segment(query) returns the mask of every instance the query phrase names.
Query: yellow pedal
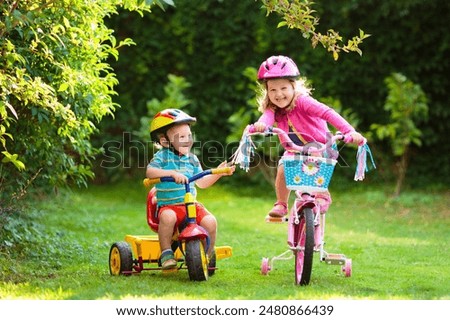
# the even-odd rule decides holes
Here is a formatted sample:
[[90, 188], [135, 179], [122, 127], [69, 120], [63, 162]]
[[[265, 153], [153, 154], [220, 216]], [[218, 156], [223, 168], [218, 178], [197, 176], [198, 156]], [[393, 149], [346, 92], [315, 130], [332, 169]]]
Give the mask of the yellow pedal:
[[170, 269], [164, 269], [162, 270], [163, 274], [169, 274], [176, 273], [178, 272], [178, 268], [174, 268]]
[[232, 248], [229, 246], [222, 246], [218, 247], [215, 247], [216, 259], [218, 260], [230, 257], [232, 256]]

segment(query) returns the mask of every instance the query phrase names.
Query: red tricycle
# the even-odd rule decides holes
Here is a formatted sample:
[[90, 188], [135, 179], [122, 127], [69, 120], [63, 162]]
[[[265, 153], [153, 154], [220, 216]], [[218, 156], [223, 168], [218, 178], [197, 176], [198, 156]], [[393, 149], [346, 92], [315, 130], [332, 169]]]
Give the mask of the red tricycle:
[[[181, 269], [187, 269], [190, 280], [199, 281], [207, 281], [209, 276], [213, 275], [216, 269], [216, 261], [228, 257], [232, 256], [232, 248], [228, 246], [214, 247], [214, 253], [210, 260], [206, 254], [209, 244], [209, 236], [206, 230], [196, 223], [196, 219], [195, 198], [191, 192], [189, 183], [199, 179], [210, 174], [221, 174], [230, 172], [230, 168], [218, 168], [214, 169], [209, 169], [191, 177], [185, 185], [186, 192], [184, 200], [187, 214], [186, 223], [180, 231], [175, 231], [172, 240], [172, 247], [178, 264], [177, 268], [169, 270], [163, 270], [165, 272], [177, 271]], [[161, 251], [157, 235], [125, 235], [125, 241], [115, 242], [111, 247], [109, 255], [109, 269], [111, 275], [128, 275], [140, 273], [145, 270], [162, 270], [161, 266], [160, 259]], [[152, 188], [148, 193], [147, 200], [147, 222], [149, 226], [154, 232], [158, 233], [158, 219], [156, 213], [157, 208], [156, 189]], [[175, 181], [170, 177], [164, 177], [155, 179], [144, 179], [144, 185], [148, 188], [153, 184], [165, 181]], [[152, 265], [145, 268], [144, 264]]]

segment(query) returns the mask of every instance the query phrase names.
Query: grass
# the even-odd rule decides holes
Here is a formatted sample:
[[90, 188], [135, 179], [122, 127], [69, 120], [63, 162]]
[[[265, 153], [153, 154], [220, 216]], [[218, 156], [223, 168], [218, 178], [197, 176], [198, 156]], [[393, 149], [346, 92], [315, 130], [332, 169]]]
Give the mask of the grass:
[[[264, 224], [264, 216], [274, 202], [272, 191], [231, 187], [220, 183], [206, 190], [199, 190], [199, 198], [215, 215], [219, 222], [218, 245], [229, 245], [233, 247], [233, 257], [218, 261], [219, 270], [206, 282], [190, 282], [186, 270], [164, 275], [161, 271], [147, 271], [131, 277], [114, 277], [109, 275], [108, 264], [109, 247], [115, 242], [123, 240], [126, 234], [151, 234], [145, 220], [145, 206], [146, 192], [138, 182], [126, 182], [118, 185], [93, 186], [86, 190], [61, 195], [50, 201], [36, 203], [36, 222], [45, 226], [45, 240], [34, 244], [39, 255], [31, 258], [10, 259], [0, 258], [0, 299], [7, 299], [186, 299], [245, 299], [249, 300], [290, 299], [403, 299], [410, 300], [449, 299], [449, 282], [450, 276], [448, 242], [450, 197], [448, 193], [407, 192], [395, 200], [389, 199], [382, 190], [375, 188], [350, 192], [332, 191], [334, 203], [327, 215], [326, 251], [342, 253], [353, 259], [353, 275], [349, 279], [344, 277], [338, 266], [328, 266], [315, 259], [310, 287], [294, 286], [294, 260], [278, 262], [268, 276], [261, 276], [260, 270], [261, 257], [272, 257], [286, 250], [286, 225]], [[53, 248], [47, 252], [41, 255], [42, 248]]]

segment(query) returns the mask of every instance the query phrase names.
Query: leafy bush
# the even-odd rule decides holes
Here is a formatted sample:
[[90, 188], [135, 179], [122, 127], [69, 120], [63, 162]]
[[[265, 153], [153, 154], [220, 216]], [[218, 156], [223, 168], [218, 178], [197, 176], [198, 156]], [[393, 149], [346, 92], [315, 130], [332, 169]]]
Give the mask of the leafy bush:
[[417, 125], [426, 121], [428, 117], [428, 111], [427, 98], [420, 86], [414, 83], [401, 74], [394, 73], [384, 80], [389, 91], [384, 108], [389, 114], [390, 120], [388, 124], [372, 124], [371, 129], [375, 138], [381, 140], [388, 140], [392, 150], [392, 154], [396, 157], [396, 169], [397, 183], [394, 193], [394, 197], [399, 195], [405, 178], [409, 162], [410, 151], [411, 145], [422, 146], [422, 132]]
[[118, 48], [134, 43], [128, 38], [118, 43], [111, 30], [104, 23], [105, 17], [117, 13], [117, 6], [142, 13], [150, 10], [150, 5], [155, 1], [119, 0], [86, 1], [79, 0], [69, 1], [59, 0], [40, 3], [29, 0], [19, 1], [1, 1], [0, 6], [0, 46], [2, 53], [0, 63], [0, 137], [2, 157], [0, 184], [3, 198], [24, 187], [29, 180], [42, 187], [63, 185], [73, 182], [79, 185], [85, 185], [88, 178], [94, 176], [89, 163], [99, 151], [91, 145], [90, 138], [97, 129], [98, 123], [106, 116], [111, 116], [117, 107], [112, 98], [117, 79], [106, 59], [110, 57], [118, 58]]
[[[382, 2], [373, 0], [337, 1], [320, 1], [312, 6], [321, 20], [315, 32], [324, 34], [331, 28], [338, 30], [343, 39], [350, 38], [360, 28], [370, 35], [361, 46], [363, 54], [340, 54], [337, 62], [333, 60], [332, 55], [319, 46], [313, 50], [309, 39], [304, 39], [299, 29], [277, 28], [281, 15], [267, 13], [266, 7], [261, 10], [261, 2], [236, 0], [218, 1], [178, 1], [176, 8], [169, 8], [163, 15], [158, 12], [138, 20], [133, 13], [119, 14], [108, 21], [117, 32], [119, 38], [132, 37], [138, 45], [122, 49], [120, 61], [111, 61], [119, 79], [117, 103], [128, 107], [117, 111], [115, 121], [107, 119], [101, 123], [102, 135], [96, 145], [102, 146], [104, 140], [119, 140], [123, 131], [136, 130], [140, 127], [139, 119], [146, 113], [146, 102], [154, 98], [162, 100], [164, 81], [169, 73], [184, 77], [192, 86], [186, 90], [186, 97], [194, 102], [189, 107], [199, 118], [199, 123], [209, 125], [195, 128], [199, 140], [212, 139], [225, 144], [225, 137], [237, 130], [236, 141], [242, 132], [225, 120], [245, 105], [242, 121], [257, 105], [249, 103], [255, 93], [249, 86], [256, 81], [244, 75], [246, 69], [258, 67], [262, 60], [273, 54], [287, 54], [296, 61], [301, 73], [314, 83], [315, 98], [330, 97], [339, 100], [345, 109], [350, 109], [359, 118], [358, 131], [367, 132], [372, 123], [387, 123], [389, 115], [382, 110], [387, 93], [383, 80], [393, 72], [400, 72], [422, 87], [430, 102], [429, 122], [419, 124], [423, 134], [423, 147], [414, 146], [412, 151], [423, 156], [411, 158], [412, 185], [435, 184], [435, 171], [430, 166], [433, 162], [440, 168], [443, 185], [447, 184], [450, 177], [450, 166], [446, 158], [439, 155], [449, 153], [449, 147], [445, 140], [450, 114], [447, 102], [446, 89], [449, 85], [450, 60], [446, 58], [450, 47], [449, 34], [440, 32], [446, 28], [447, 22], [442, 12], [448, 12], [450, 4], [438, 0], [401, 2], [391, 0]], [[388, 172], [392, 154], [386, 154], [387, 143], [370, 144], [378, 165], [377, 173]], [[276, 1], [264, 1], [272, 4]]]
[[[10, 280], [12, 276], [19, 277], [23, 271], [21, 268], [23, 263], [29, 263], [35, 261], [39, 261], [39, 266], [40, 270], [48, 268], [56, 269], [61, 267], [60, 258], [65, 254], [64, 249], [66, 245], [57, 240], [60, 239], [51, 234], [46, 233], [45, 227], [40, 221], [42, 213], [32, 210], [28, 210], [20, 209], [15, 206], [2, 204], [0, 207], [0, 222], [2, 226], [0, 230], [0, 266], [1, 274], [8, 275], [8, 278], [0, 277], [0, 280], [5, 281]], [[5, 267], [8, 269], [6, 273]], [[39, 271], [35, 269], [33, 272]]]

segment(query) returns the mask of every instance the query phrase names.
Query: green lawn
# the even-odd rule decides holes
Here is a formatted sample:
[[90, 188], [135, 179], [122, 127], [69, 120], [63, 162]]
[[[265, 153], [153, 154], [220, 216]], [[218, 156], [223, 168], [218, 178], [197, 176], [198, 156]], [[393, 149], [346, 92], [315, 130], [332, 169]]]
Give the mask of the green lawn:
[[16, 260], [12, 265], [7, 263], [8, 259], [1, 258], [0, 299], [248, 299], [252, 300], [285, 299], [449, 299], [450, 270], [448, 256], [450, 193], [435, 193], [425, 195], [421, 192], [407, 192], [395, 200], [389, 200], [381, 189], [364, 186], [352, 192], [332, 191], [334, 202], [328, 214], [326, 230], [326, 251], [345, 254], [353, 260], [353, 275], [349, 279], [344, 277], [338, 266], [328, 266], [319, 262], [316, 256], [310, 286], [300, 287], [294, 285], [294, 260], [279, 261], [267, 277], [260, 274], [261, 257], [272, 257], [286, 250], [286, 225], [265, 224], [264, 217], [275, 199], [270, 189], [259, 192], [255, 189], [232, 188], [220, 182], [211, 188], [199, 191], [199, 198], [216, 216], [219, 222], [218, 245], [230, 245], [233, 249], [233, 257], [218, 261], [219, 270], [206, 282], [190, 282], [186, 270], [166, 275], [159, 271], [148, 271], [129, 277], [114, 277], [109, 275], [108, 264], [109, 249], [114, 242], [123, 240], [126, 234], [151, 234], [145, 220], [145, 207], [146, 191], [138, 181], [116, 185], [93, 186], [86, 190], [61, 195], [57, 198], [36, 203], [38, 211], [35, 215], [36, 222], [45, 225], [45, 240], [35, 244], [38, 254]]

